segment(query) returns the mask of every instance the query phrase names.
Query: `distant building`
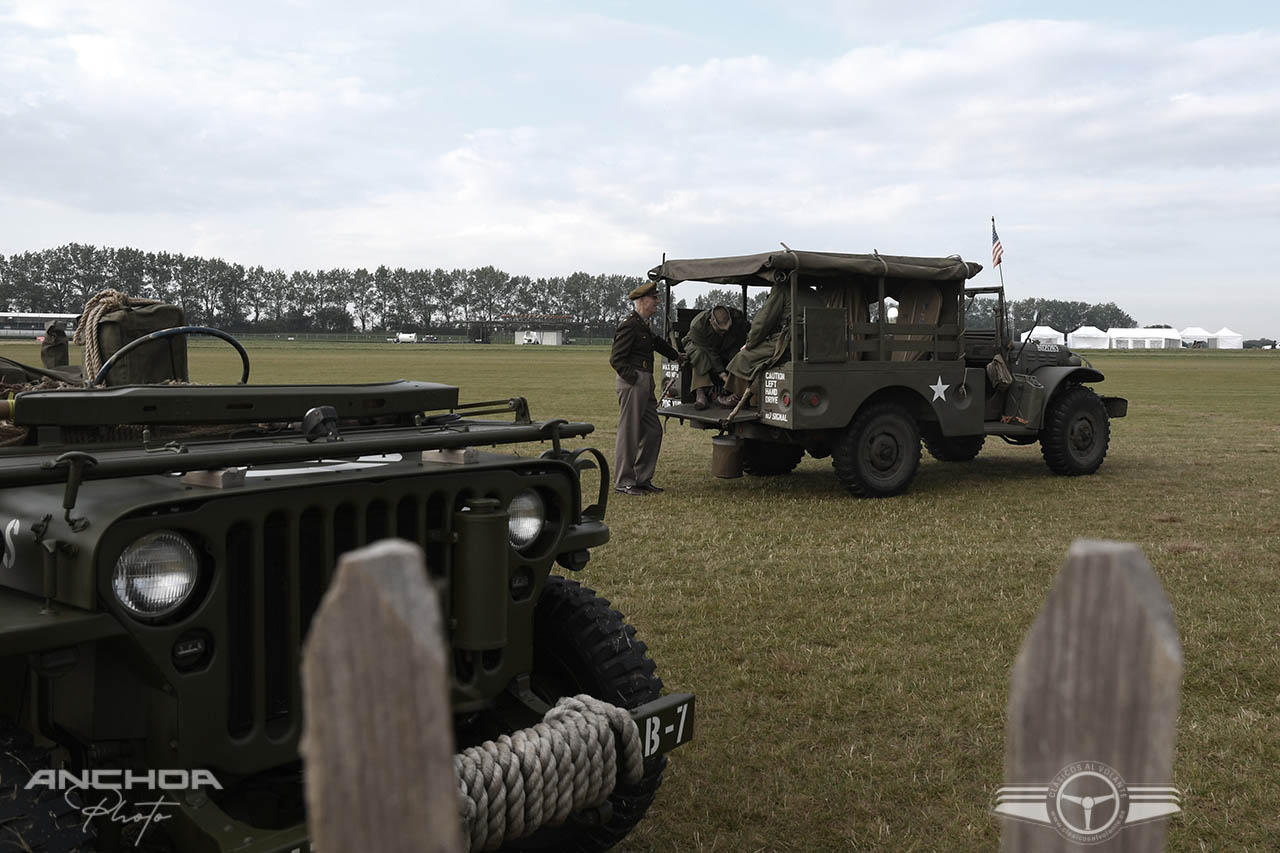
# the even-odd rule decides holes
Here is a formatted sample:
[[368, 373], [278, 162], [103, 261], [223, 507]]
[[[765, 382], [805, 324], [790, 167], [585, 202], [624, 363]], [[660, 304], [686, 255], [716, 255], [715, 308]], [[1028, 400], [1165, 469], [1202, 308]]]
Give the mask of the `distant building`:
[[562, 345], [564, 341], [564, 333], [560, 330], [542, 330], [531, 329], [527, 330], [515, 330], [514, 335], [514, 344], [519, 345]]
[[1184, 346], [1191, 347], [1198, 345], [1202, 347], [1207, 347], [1211, 334], [1206, 330], [1197, 326], [1194, 326], [1185, 328], [1179, 333]]
[[1209, 338], [1208, 344], [1209, 348], [1218, 349], [1243, 349], [1243, 336], [1233, 331], [1226, 327], [1222, 327]]
[[0, 312], [0, 337], [29, 338], [37, 338], [43, 336], [46, 326], [53, 321], [61, 321], [69, 336], [74, 333], [79, 314], [60, 313], [12, 312]]
[[1065, 337], [1063, 333], [1048, 326], [1037, 326], [1021, 336], [1020, 340], [1025, 341], [1029, 340], [1044, 343], [1050, 343], [1062, 345], [1066, 343]]
[[1182, 345], [1182, 337], [1177, 330], [1166, 328], [1131, 328], [1129, 329], [1110, 329], [1108, 333], [1112, 349], [1180, 349]]
[[1067, 343], [1072, 350], [1089, 349], [1108, 349], [1110, 345], [1110, 338], [1108, 333], [1096, 327], [1085, 325], [1068, 334]]

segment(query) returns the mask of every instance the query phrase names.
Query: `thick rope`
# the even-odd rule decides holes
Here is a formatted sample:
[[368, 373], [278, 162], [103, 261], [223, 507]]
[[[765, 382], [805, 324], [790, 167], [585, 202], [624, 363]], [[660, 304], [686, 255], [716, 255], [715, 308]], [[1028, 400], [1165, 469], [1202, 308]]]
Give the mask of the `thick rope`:
[[88, 380], [97, 375], [103, 363], [98, 332], [98, 325], [105, 314], [124, 308], [137, 308], [149, 305], [160, 304], [163, 300], [129, 297], [121, 291], [111, 289], [104, 289], [95, 294], [85, 305], [75, 331], [73, 342], [83, 347], [83, 374]]
[[573, 812], [603, 804], [619, 782], [637, 784], [644, 773], [639, 728], [626, 710], [586, 695], [561, 698], [537, 725], [467, 749], [454, 756], [460, 813], [471, 850], [494, 850], [507, 841], [529, 835], [543, 827], [561, 825]]

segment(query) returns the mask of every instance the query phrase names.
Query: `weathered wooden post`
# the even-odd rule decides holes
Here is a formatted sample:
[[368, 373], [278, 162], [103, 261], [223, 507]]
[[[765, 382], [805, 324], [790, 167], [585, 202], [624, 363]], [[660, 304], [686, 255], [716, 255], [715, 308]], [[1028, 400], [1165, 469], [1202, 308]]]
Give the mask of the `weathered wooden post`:
[[1076, 851], [1083, 850], [1145, 852], [1163, 850], [1167, 821], [1156, 819], [1178, 811], [1177, 793], [1171, 786], [1175, 725], [1183, 663], [1172, 610], [1150, 565], [1136, 545], [1080, 540], [1072, 545], [1065, 564], [1025, 640], [1013, 670], [1008, 715], [1004, 787], [998, 792], [996, 812], [1008, 816], [1002, 831], [1002, 851]]
[[463, 850], [453, 762], [454, 751], [446, 672], [447, 657], [436, 594], [428, 587], [422, 549], [403, 541], [386, 540], [343, 556], [334, 581], [314, 618], [304, 654], [302, 670], [306, 717], [302, 750], [305, 761], [306, 801], [313, 845], [321, 851], [426, 851], [447, 853]]

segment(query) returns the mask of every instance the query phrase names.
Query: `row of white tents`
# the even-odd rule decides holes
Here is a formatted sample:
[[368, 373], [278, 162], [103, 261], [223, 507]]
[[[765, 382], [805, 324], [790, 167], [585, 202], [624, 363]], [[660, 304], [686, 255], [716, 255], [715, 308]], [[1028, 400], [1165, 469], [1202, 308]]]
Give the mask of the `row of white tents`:
[[1065, 344], [1072, 349], [1177, 349], [1185, 347], [1199, 347], [1211, 349], [1243, 349], [1243, 336], [1226, 327], [1211, 333], [1200, 327], [1189, 327], [1181, 331], [1165, 328], [1115, 328], [1105, 331], [1092, 326], [1083, 326], [1068, 334], [1046, 326], [1037, 326], [1020, 337], [1046, 343]]

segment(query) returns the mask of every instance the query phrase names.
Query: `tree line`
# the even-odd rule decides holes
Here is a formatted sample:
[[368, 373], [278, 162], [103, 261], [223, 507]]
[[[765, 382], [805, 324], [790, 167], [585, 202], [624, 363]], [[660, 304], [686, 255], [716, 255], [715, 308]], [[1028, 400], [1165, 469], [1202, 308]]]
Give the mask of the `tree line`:
[[509, 274], [492, 266], [467, 269], [389, 267], [293, 271], [246, 266], [221, 259], [71, 243], [60, 247], [0, 257], [0, 306], [7, 311], [78, 313], [89, 298], [106, 287], [117, 289], [132, 297], [154, 298], [182, 306], [188, 322], [236, 331], [367, 332], [436, 328], [520, 318], [574, 326], [595, 326], [613, 323], [630, 308], [626, 294], [645, 280], [642, 276], [594, 275], [583, 272], [540, 278]]
[[[516, 319], [572, 327], [609, 327], [631, 308], [626, 294], [645, 280], [642, 276], [588, 274], [584, 272], [541, 278], [509, 274], [492, 266], [464, 269], [390, 267], [286, 271], [180, 254], [70, 243], [55, 248], [0, 257], [0, 310], [77, 314], [90, 297], [108, 286], [134, 297], [154, 298], [182, 306], [189, 323], [214, 326], [232, 331], [290, 332], [371, 332], [432, 329]], [[1115, 305], [1031, 298], [1007, 302], [1011, 325], [1019, 332], [1030, 329], [1037, 314], [1040, 323], [1067, 332], [1086, 324], [1105, 329], [1137, 326], [1132, 317]], [[704, 308], [716, 304], [740, 305], [742, 293], [736, 289], [714, 289], [695, 298], [691, 306], [683, 297], [674, 307]], [[991, 321], [994, 300], [978, 299], [965, 312], [970, 322]], [[762, 290], [750, 294], [748, 312], [756, 311], [768, 294]]]

